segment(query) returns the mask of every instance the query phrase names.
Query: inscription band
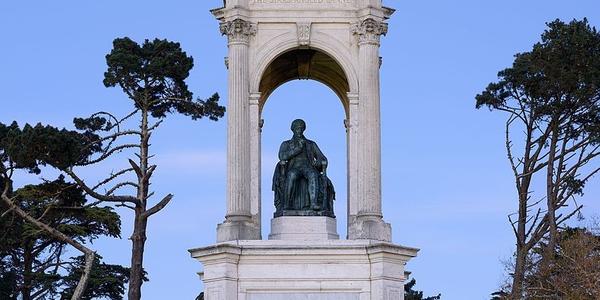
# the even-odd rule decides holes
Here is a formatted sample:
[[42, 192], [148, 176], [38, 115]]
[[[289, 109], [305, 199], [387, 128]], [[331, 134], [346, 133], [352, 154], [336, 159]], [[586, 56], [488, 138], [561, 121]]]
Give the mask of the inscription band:
[[353, 0], [251, 0], [252, 5], [253, 4], [351, 4]]

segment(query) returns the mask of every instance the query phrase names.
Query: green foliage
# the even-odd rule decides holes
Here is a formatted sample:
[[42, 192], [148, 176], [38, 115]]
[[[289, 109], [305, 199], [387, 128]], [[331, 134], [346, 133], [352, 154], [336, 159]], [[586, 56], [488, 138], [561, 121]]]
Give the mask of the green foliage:
[[[86, 290], [81, 300], [86, 300], [102, 298], [103, 299], [122, 299], [125, 292], [125, 285], [129, 280], [129, 269], [118, 265], [112, 265], [106, 264], [100, 261], [102, 257], [96, 255]], [[76, 287], [81, 276], [85, 261], [85, 256], [74, 257], [74, 264], [68, 268], [68, 276], [63, 277], [63, 282], [66, 287], [61, 293], [61, 299], [70, 299]]]
[[568, 25], [558, 19], [547, 24], [548, 28], [542, 35], [542, 40], [534, 45], [532, 51], [517, 54], [512, 67], [498, 72], [499, 82], [490, 84], [481, 94], [476, 96], [476, 108], [486, 106], [491, 109], [508, 110], [518, 109], [529, 112], [536, 120], [547, 121], [557, 118], [571, 117], [572, 122], [564, 128], [564, 133], [568, 139], [577, 139], [586, 134], [592, 135], [594, 143], [600, 143], [600, 33], [589, 25], [587, 19], [573, 20]]
[[[78, 279], [82, 262], [80, 258], [68, 259], [66, 245], [14, 214], [9, 213], [0, 219], [0, 299], [16, 299], [18, 294], [39, 295], [39, 299], [53, 299], [63, 291], [75, 286]], [[78, 242], [88, 243], [102, 236], [120, 237], [120, 217], [109, 207], [86, 206], [86, 199], [82, 190], [74, 184], [65, 181], [64, 176], [52, 181], [47, 181], [37, 185], [28, 185], [16, 190], [12, 195], [15, 203], [33, 217], [40, 220]], [[127, 282], [129, 269], [116, 265], [107, 265], [98, 261], [97, 268], [93, 270], [96, 282], [91, 282], [85, 293], [103, 295], [113, 299], [121, 299], [125, 283]], [[8, 208], [0, 201], [0, 211], [5, 212]]]
[[179, 43], [156, 39], [152, 41], [146, 40], [140, 45], [126, 37], [113, 40], [113, 49], [106, 57], [108, 69], [105, 73], [104, 83], [106, 87], [120, 86], [124, 92], [134, 103], [136, 108], [149, 111], [154, 118], [164, 118], [166, 114], [176, 111], [181, 114], [197, 119], [207, 117], [215, 121], [224, 115], [224, 108], [218, 105], [219, 95], [215, 94], [207, 100], [193, 100], [193, 95], [185, 82], [193, 65], [193, 58], [188, 56], [181, 48]]
[[27, 124], [21, 129], [15, 121], [10, 126], [0, 123], [0, 159], [2, 164], [6, 164], [9, 159], [16, 169], [25, 169], [32, 173], [40, 174], [40, 166], [50, 165], [62, 170], [84, 161], [93, 154], [101, 150], [102, 143], [98, 142], [99, 137], [92, 133], [81, 133], [39, 124], [32, 126]]
[[405, 295], [404, 293], [405, 300], [437, 300], [441, 299], [441, 294], [436, 295], [438, 296], [424, 297], [423, 295], [423, 291], [419, 291], [413, 290], [413, 289], [416, 284], [416, 281], [413, 277], [413, 279], [404, 285], [404, 289]]
[[[45, 222], [70, 237], [80, 242], [95, 239], [99, 236], [104, 235], [114, 237], [120, 237], [120, 218], [111, 207], [85, 207], [86, 200], [82, 190], [76, 184], [66, 182], [61, 174], [57, 180], [45, 182], [41, 184], [24, 186], [15, 192], [15, 202], [32, 216]], [[38, 238], [37, 228], [25, 223], [24, 227], [35, 233], [27, 238]]]
[[[525, 278], [532, 249], [546, 237], [551, 245], [556, 244], [558, 230], [568, 219], [580, 212], [582, 206], [572, 200], [582, 195], [586, 184], [600, 169], [594, 162], [600, 155], [600, 33], [588, 23], [587, 18], [566, 23], [558, 20], [548, 23], [540, 41], [534, 45], [531, 51], [517, 54], [512, 66], [497, 73], [500, 81], [490, 83], [484, 91], [476, 96], [476, 108], [484, 107], [509, 114], [506, 124], [505, 145], [509, 162], [515, 178], [519, 205], [516, 220], [509, 214], [509, 220], [515, 235], [517, 248], [510, 287], [510, 297], [517, 298], [524, 294]], [[533, 187], [538, 181], [539, 177], [545, 184], [544, 192], [536, 192]], [[571, 200], [576, 208], [569, 211]], [[505, 295], [500, 293], [492, 296], [501, 298]], [[513, 144], [516, 136], [517, 143]]]
[[497, 291], [491, 294], [492, 297], [491, 300], [503, 300], [508, 299], [508, 298], [510, 294], [505, 291]]

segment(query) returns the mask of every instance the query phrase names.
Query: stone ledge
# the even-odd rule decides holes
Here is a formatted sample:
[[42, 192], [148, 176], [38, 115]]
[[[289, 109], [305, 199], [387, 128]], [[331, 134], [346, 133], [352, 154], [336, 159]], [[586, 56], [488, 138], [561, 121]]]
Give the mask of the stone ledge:
[[346, 254], [346, 255], [361, 254], [373, 254], [384, 253], [404, 256], [408, 258], [416, 257], [419, 249], [381, 241], [363, 239], [365, 240], [323, 240], [306, 242], [301, 240], [240, 240], [218, 243], [207, 247], [195, 248], [188, 250], [193, 258], [197, 258], [226, 253], [237, 255], [251, 255], [255, 253], [261, 253], [270, 252], [270, 254], [274, 254], [278, 252], [290, 254], [290, 250], [295, 250], [295, 253], [305, 255], [310, 253], [318, 255], [324, 251], [336, 250], [337, 255]]
[[189, 250], [192, 256], [202, 262], [204, 266], [203, 280], [209, 299], [224, 300], [255, 299], [267, 299], [271, 295], [278, 295], [276, 299], [305, 299], [308, 295], [318, 300], [345, 299], [340, 297], [353, 295], [361, 298], [347, 298], [376, 300], [385, 299], [398, 299], [401, 294], [385, 297], [391, 291], [402, 291], [405, 275], [405, 266], [407, 261], [416, 256], [418, 249], [372, 240], [319, 240], [311, 241], [289, 240], [241, 240], [221, 243], [206, 247]]

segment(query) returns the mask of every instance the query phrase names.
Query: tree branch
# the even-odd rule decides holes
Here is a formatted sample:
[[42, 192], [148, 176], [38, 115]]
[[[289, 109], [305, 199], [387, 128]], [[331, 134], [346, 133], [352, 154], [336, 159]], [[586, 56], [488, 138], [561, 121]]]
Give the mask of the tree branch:
[[127, 186], [131, 186], [135, 188], [139, 188], [139, 185], [135, 183], [131, 182], [122, 182], [120, 183], [119, 183], [109, 190], [107, 191], [105, 195], [109, 196], [113, 194], [117, 189]]
[[93, 164], [100, 162], [109, 157], [114, 153], [118, 151], [120, 152], [121, 151], [130, 148], [139, 148], [140, 146], [136, 144], [125, 144], [113, 148], [106, 152], [105, 152], [99, 157], [95, 159], [85, 162], [79, 163], [76, 165], [81, 166], [85, 166]]
[[65, 172], [90, 196], [98, 200], [109, 202], [125, 202], [132, 203], [136, 205], [140, 205], [140, 201], [136, 198], [131, 196], [113, 196], [115, 195], [109, 196], [100, 194], [94, 191], [85, 184], [83, 180], [78, 177], [71, 169], [65, 170]]
[[128, 168], [112, 174], [111, 176], [104, 180], [100, 182], [93, 187], [91, 189], [95, 191], [98, 188], [103, 185], [108, 183], [113, 180], [119, 176], [131, 171], [133, 171], [133, 168]]
[[143, 213], [144, 217], [149, 217], [163, 209], [172, 199], [175, 196], [171, 194], [166, 195], [161, 201], [151, 208], [147, 210]]

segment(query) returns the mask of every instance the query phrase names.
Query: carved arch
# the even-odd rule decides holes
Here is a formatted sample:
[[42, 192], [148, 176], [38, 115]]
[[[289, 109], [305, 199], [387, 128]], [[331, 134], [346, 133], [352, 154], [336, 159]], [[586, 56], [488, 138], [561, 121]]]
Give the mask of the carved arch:
[[[330, 40], [326, 42], [316, 37], [311, 40], [310, 47], [299, 47], [296, 35], [284, 34], [262, 46], [261, 49], [271, 49], [264, 53], [254, 58], [258, 63], [251, 76], [250, 89], [261, 94], [260, 105], [261, 110], [271, 92], [284, 83], [296, 79], [312, 79], [322, 83], [331, 88], [339, 97], [348, 116], [349, 110], [348, 92], [356, 93], [358, 89], [358, 79], [354, 66], [351, 62], [350, 53], [339, 49], [345, 49], [339, 41]], [[271, 82], [268, 84], [264, 82], [265, 78], [270, 76]], [[293, 64], [296, 59], [296, 65]]]

